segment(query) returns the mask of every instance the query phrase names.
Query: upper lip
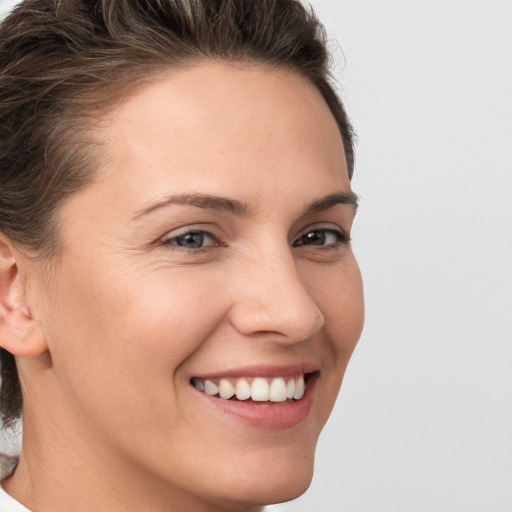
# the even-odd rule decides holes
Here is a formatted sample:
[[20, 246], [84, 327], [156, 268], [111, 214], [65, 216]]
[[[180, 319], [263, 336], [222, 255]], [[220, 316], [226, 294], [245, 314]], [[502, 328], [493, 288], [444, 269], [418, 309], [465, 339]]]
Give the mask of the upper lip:
[[219, 371], [197, 374], [190, 376], [201, 379], [216, 379], [226, 377], [234, 378], [249, 377], [264, 377], [271, 378], [288, 376], [300, 374], [307, 374], [319, 371], [319, 365], [311, 362], [304, 362], [304, 363], [285, 365], [254, 365], [228, 369]]

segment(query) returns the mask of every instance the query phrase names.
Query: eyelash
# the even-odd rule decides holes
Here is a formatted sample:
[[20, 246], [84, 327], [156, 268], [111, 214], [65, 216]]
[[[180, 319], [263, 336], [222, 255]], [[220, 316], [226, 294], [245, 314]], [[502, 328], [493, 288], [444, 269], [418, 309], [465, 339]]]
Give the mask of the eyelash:
[[[293, 247], [308, 246], [321, 247], [325, 249], [329, 249], [337, 247], [340, 245], [346, 245], [350, 242], [350, 238], [341, 230], [331, 228], [319, 227], [320, 228], [310, 229], [303, 234], [296, 240], [292, 244]], [[314, 234], [317, 238], [321, 234], [321, 239], [325, 239], [329, 235], [334, 237], [334, 242], [326, 244], [315, 244], [299, 243], [306, 241], [308, 236], [311, 242], [315, 240], [310, 235]]]
[[[198, 229], [192, 229], [175, 236], [163, 240], [163, 244], [166, 245], [176, 246], [177, 247], [185, 249], [183, 250], [195, 251], [195, 252], [207, 249], [209, 247], [219, 247], [223, 245], [223, 244], [217, 241], [217, 237], [211, 233], [207, 231]], [[214, 243], [205, 247], [203, 246], [195, 248], [188, 247], [185, 245], [181, 245], [177, 243], [180, 239], [184, 239], [187, 237], [193, 236], [195, 235], [199, 235], [204, 238], [206, 237], [211, 239]]]
[[[310, 229], [296, 239], [292, 244], [293, 247], [302, 247], [307, 246], [320, 247], [324, 249], [330, 249], [338, 247], [340, 245], [346, 245], [350, 243], [350, 237], [344, 232], [338, 229], [318, 227], [320, 228]], [[214, 234], [204, 230], [197, 229], [197, 230], [192, 229], [181, 234], [163, 240], [163, 245], [175, 246], [193, 252], [200, 252], [206, 250], [211, 247], [222, 247], [223, 245]], [[201, 243], [205, 238], [209, 238], [213, 243], [206, 246], [202, 245], [199, 247], [190, 247], [178, 242], [192, 236], [201, 236]], [[324, 240], [330, 236], [334, 237], [335, 241], [327, 244], [306, 243], [309, 235], [309, 241], [317, 242], [319, 236], [320, 241]]]

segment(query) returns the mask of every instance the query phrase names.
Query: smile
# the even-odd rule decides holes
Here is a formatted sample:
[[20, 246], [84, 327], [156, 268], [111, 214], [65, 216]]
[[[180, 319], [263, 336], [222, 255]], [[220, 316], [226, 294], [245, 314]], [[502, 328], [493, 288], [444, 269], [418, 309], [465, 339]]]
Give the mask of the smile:
[[219, 398], [223, 400], [231, 400], [259, 402], [284, 403], [300, 400], [304, 397], [307, 381], [312, 374], [306, 374], [302, 373], [297, 375], [280, 376], [272, 378], [264, 377], [246, 377], [234, 378], [202, 379], [197, 377], [191, 378], [191, 384], [199, 391], [211, 396]]

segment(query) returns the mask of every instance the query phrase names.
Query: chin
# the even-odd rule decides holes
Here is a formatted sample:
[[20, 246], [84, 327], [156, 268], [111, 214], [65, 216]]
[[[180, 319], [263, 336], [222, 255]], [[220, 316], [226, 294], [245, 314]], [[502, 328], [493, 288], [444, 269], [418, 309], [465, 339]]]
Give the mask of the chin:
[[265, 505], [280, 503], [292, 500], [304, 494], [310, 486], [313, 474], [312, 468], [308, 471], [301, 471], [301, 474], [297, 474], [297, 470], [292, 470], [288, 478], [278, 483], [274, 483], [274, 487], [271, 489], [267, 489], [263, 503]]
[[272, 456], [266, 456], [262, 453], [264, 460], [255, 461], [251, 464], [244, 464], [244, 468], [234, 472], [228, 488], [234, 491], [233, 499], [262, 506], [289, 501], [301, 496], [310, 486], [313, 474], [314, 456], [314, 449], [301, 450], [297, 449], [290, 453], [284, 453], [280, 450]]
[[[289, 475], [280, 475], [279, 479], [270, 478], [260, 484], [251, 483], [247, 485], [240, 486], [236, 491], [236, 495], [232, 497], [232, 501], [239, 503], [243, 502], [256, 507], [263, 507], [269, 505], [290, 501], [297, 498], [306, 492], [312, 481], [313, 471], [305, 471], [301, 469], [297, 475], [297, 471], [290, 470]], [[261, 468], [262, 473], [266, 473], [266, 468]]]

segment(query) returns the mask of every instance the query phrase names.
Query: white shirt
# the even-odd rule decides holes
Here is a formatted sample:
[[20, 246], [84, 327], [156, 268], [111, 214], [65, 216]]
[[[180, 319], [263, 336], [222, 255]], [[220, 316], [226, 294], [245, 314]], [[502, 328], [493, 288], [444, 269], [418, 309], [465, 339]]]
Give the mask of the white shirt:
[[4, 491], [0, 485], [0, 512], [31, 512], [27, 508], [17, 501]]

